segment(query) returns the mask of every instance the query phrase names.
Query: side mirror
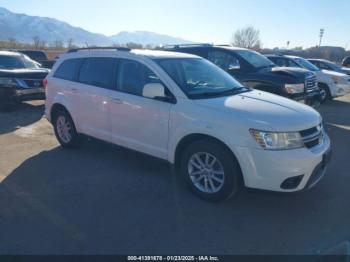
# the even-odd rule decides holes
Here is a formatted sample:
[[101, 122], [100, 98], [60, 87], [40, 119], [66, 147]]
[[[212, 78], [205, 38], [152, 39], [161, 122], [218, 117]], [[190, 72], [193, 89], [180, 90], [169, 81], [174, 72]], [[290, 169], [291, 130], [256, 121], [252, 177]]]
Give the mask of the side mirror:
[[166, 96], [165, 92], [165, 88], [162, 84], [158, 83], [148, 83], [150, 84], [146, 84], [143, 89], [143, 96], [149, 98], [153, 99], [158, 98], [165, 98]]

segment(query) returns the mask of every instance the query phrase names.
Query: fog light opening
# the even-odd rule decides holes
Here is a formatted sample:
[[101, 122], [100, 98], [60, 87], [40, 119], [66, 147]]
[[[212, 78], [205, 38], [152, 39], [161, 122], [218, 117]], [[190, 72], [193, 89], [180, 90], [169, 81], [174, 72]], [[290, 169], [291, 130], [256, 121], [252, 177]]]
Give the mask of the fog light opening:
[[296, 189], [300, 184], [304, 176], [305, 175], [299, 175], [301, 176], [297, 176], [286, 179], [281, 185], [281, 188], [287, 190]]

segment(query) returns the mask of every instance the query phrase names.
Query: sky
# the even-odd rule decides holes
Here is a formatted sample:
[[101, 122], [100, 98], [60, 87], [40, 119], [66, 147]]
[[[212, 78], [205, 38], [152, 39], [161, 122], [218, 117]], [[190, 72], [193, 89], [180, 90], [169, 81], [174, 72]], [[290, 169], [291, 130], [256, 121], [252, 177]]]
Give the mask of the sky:
[[72, 25], [81, 27], [92, 32], [108, 35], [113, 35], [121, 31], [150, 31], [183, 38], [194, 42], [223, 44], [228, 43], [236, 30], [246, 26], [253, 26], [260, 30], [260, 37], [264, 47], [285, 47], [290, 40], [290, 47], [308, 47], [317, 45], [319, 41], [319, 32], [321, 28], [325, 29], [323, 45], [341, 46], [350, 49], [350, 0], [58, 0], [0, 0], [0, 6], [8, 9], [13, 12], [31, 15], [50, 17], [65, 21]]

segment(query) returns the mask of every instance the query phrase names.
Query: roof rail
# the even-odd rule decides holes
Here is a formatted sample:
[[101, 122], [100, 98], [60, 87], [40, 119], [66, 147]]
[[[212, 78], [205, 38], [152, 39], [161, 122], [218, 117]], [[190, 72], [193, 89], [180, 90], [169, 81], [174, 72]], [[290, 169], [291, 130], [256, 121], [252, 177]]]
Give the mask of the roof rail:
[[86, 50], [108, 50], [125, 51], [131, 51], [131, 49], [126, 47], [88, 47], [84, 48], [77, 48], [68, 50], [67, 54], [68, 53], [72, 53]]
[[180, 44], [168, 45], [164, 45], [163, 48], [172, 48], [189, 47], [210, 47], [213, 45], [209, 43], [197, 43], [195, 44]]

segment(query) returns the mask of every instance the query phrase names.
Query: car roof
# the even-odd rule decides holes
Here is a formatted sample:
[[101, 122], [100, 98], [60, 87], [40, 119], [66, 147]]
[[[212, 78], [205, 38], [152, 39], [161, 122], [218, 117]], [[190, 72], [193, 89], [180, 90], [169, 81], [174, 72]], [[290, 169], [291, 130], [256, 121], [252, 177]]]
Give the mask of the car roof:
[[290, 55], [286, 55], [284, 56], [292, 59], [295, 59], [302, 58], [302, 57]]
[[22, 56], [22, 54], [18, 53], [19, 52], [7, 51], [0, 51], [0, 55], [5, 56]]
[[264, 56], [269, 57], [283, 57], [283, 55], [273, 54], [264, 54]]
[[321, 59], [311, 58], [306, 60], [315, 61], [319, 61], [328, 63], [332, 61], [325, 60], [327, 59]]
[[190, 54], [185, 53], [173, 52], [169, 51], [151, 50], [132, 50], [130, 53], [137, 55], [146, 56], [153, 59], [162, 58], [197, 58], [198, 56]]
[[82, 57], [94, 55], [114, 56], [117, 54], [123, 54], [123, 56], [128, 56], [132, 57], [133, 56], [135, 57], [140, 56], [147, 57], [152, 59], [173, 58], [199, 58], [198, 56], [190, 54], [175, 52], [155, 50], [143, 50], [139, 49], [127, 50], [113, 50], [113, 48], [109, 49], [95, 49], [91, 48], [91, 49], [78, 50], [76, 51], [67, 53], [60, 55], [60, 58], [78, 57]]

